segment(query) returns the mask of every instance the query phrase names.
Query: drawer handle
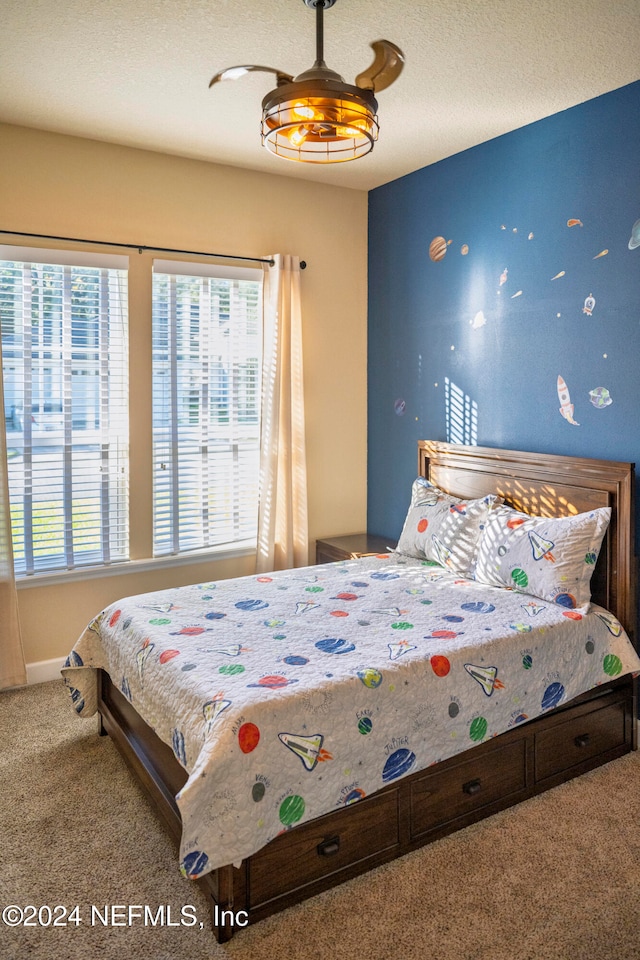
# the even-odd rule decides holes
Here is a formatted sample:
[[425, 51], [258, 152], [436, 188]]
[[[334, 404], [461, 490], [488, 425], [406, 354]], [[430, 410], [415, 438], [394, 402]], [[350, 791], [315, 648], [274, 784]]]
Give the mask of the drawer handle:
[[479, 778], [466, 782], [468, 783], [463, 784], [462, 789], [468, 795], [472, 796], [480, 792], [481, 788], [481, 781]]
[[588, 733], [584, 733], [584, 734], [577, 736], [574, 741], [576, 747], [581, 748], [587, 747], [590, 741], [590, 736]]
[[318, 845], [317, 850], [319, 856], [329, 857], [338, 853], [340, 848], [340, 837], [333, 837], [322, 842]]

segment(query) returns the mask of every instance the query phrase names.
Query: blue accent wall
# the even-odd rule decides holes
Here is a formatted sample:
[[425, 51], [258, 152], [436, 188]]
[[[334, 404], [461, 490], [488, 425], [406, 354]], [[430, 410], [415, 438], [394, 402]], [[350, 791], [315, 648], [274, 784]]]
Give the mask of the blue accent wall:
[[417, 466], [416, 442], [421, 438], [635, 462], [640, 463], [640, 81], [490, 141], [373, 190], [369, 196], [368, 511], [368, 530], [396, 538], [401, 531]]

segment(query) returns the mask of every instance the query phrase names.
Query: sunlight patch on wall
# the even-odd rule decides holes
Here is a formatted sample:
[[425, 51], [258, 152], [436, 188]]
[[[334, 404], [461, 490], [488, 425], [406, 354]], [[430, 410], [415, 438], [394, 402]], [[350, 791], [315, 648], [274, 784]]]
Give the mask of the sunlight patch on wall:
[[466, 394], [454, 383], [445, 377], [446, 434], [448, 442], [473, 445], [477, 445], [477, 432], [478, 410], [477, 403]]

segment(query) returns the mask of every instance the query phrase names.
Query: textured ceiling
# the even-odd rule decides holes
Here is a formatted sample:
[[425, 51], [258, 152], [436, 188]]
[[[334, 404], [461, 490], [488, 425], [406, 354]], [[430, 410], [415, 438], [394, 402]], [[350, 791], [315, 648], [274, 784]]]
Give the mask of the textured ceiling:
[[341, 0], [325, 14], [325, 61], [349, 82], [372, 61], [371, 41], [382, 38], [394, 41], [405, 52], [406, 66], [396, 84], [378, 94], [380, 137], [372, 154], [357, 161], [327, 166], [294, 163], [275, 158], [259, 145], [260, 103], [273, 84], [271, 75], [257, 73], [207, 89], [212, 74], [233, 64], [254, 63], [273, 66], [295, 75], [312, 65], [315, 57], [315, 14], [300, 0], [113, 0], [3, 0], [0, 24], [0, 121], [355, 188], [369, 189], [462, 150], [640, 78], [640, 1], [636, 0], [420, 0]]

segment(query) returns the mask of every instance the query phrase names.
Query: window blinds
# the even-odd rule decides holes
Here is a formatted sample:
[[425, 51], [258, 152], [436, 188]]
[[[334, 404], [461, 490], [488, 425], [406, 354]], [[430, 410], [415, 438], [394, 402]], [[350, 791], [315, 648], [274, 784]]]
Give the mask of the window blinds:
[[173, 261], [155, 261], [153, 285], [153, 414], [154, 556], [175, 554], [257, 538], [258, 479], [260, 430], [262, 323], [262, 274], [260, 270]]
[[128, 559], [128, 490], [127, 257], [0, 246], [0, 309], [4, 387], [4, 405], [15, 568], [17, 576]]

